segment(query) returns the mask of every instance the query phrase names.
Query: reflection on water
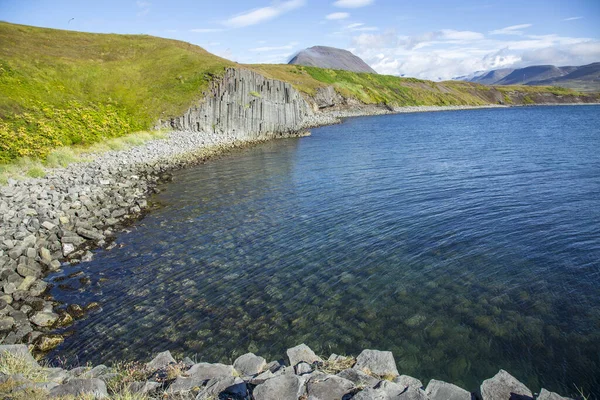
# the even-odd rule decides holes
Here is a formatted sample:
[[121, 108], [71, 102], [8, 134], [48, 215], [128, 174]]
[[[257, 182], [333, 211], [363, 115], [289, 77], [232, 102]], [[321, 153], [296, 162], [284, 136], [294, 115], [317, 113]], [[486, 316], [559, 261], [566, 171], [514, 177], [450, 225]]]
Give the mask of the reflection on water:
[[179, 173], [155, 199], [165, 204], [117, 239], [121, 246], [109, 252], [98, 252], [94, 261], [66, 269], [62, 276], [81, 270], [91, 278], [91, 284], [80, 289], [79, 276], [60, 282], [76, 290], [53, 289], [57, 299], [70, 303], [101, 302], [103, 310], [74, 325], [75, 332], [54, 352], [84, 362], [105, 362], [118, 359], [145, 359], [164, 349], [205, 360], [229, 362], [248, 350], [269, 358], [280, 358], [288, 347], [305, 342], [318, 353], [356, 354], [366, 347], [394, 351], [400, 372], [427, 380], [433, 378], [451, 381], [472, 391], [503, 367], [536, 391], [542, 386], [567, 394], [574, 392], [574, 383], [588, 391], [600, 388], [600, 156], [600, 106], [576, 107], [545, 107], [399, 115], [351, 119], [342, 125], [315, 129], [311, 138], [277, 140]]

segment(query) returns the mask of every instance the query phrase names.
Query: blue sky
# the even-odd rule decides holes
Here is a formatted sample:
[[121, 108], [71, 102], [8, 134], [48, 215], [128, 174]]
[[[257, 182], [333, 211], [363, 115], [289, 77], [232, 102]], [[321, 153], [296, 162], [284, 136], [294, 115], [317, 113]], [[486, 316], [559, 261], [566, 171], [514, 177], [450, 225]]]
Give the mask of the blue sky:
[[380, 73], [410, 76], [431, 79], [447, 79], [481, 70], [541, 64], [580, 65], [600, 60], [600, 1], [557, 1], [547, 0], [468, 1], [328, 0], [247, 0], [197, 1], [187, 0], [106, 0], [100, 1], [70, 0], [0, 0], [0, 20], [31, 25], [91, 32], [148, 34], [182, 40], [199, 45], [216, 54], [241, 63], [284, 63], [299, 50], [315, 45], [326, 45], [348, 49], [361, 57]]

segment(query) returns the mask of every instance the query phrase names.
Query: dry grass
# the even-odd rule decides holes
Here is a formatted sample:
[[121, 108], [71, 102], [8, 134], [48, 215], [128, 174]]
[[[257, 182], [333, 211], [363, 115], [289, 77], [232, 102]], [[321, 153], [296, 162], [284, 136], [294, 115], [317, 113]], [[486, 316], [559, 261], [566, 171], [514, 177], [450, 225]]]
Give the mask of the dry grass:
[[343, 359], [338, 359], [335, 361], [331, 361], [327, 360], [323, 357], [321, 357], [325, 360], [322, 365], [318, 369], [325, 373], [334, 375], [342, 371], [353, 367], [356, 362], [356, 358], [350, 356]]

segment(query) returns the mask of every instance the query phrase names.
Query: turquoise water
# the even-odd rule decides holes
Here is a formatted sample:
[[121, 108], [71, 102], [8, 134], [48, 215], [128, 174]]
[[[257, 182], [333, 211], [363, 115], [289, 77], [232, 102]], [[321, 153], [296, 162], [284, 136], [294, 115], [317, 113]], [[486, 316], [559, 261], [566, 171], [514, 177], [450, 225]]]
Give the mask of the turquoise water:
[[[283, 357], [286, 349], [304, 341], [319, 354], [357, 354], [366, 347], [393, 351], [400, 372], [426, 380], [433, 378], [451, 381], [472, 391], [503, 367], [536, 391], [543, 387], [566, 394], [575, 392], [574, 384], [589, 392], [600, 389], [600, 106], [563, 107], [559, 106], [392, 115], [349, 119], [342, 124], [312, 130], [312, 137], [272, 141], [178, 173], [153, 200], [163, 205], [117, 238], [117, 249], [97, 252], [94, 261], [72, 267], [48, 279], [59, 280], [52, 293], [59, 301], [83, 304], [98, 300], [103, 308], [69, 329], [73, 334], [54, 352], [77, 363], [150, 358], [153, 353], [167, 349], [203, 360], [228, 362], [249, 350], [272, 359]], [[80, 276], [66, 277], [78, 271], [92, 280], [89, 286]]]

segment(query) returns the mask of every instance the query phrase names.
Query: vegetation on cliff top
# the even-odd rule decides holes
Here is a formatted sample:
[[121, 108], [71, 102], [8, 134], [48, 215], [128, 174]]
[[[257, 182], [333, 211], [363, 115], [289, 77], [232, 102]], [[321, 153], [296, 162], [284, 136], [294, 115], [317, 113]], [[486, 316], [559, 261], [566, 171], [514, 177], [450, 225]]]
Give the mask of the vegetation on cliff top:
[[[238, 65], [214, 55], [197, 46], [185, 42], [142, 35], [94, 34], [33, 27], [0, 22], [0, 165], [26, 156], [45, 160], [53, 149], [63, 146], [84, 145], [151, 128], [158, 120], [180, 115], [203, 96], [211, 81], [223, 75], [225, 68]], [[270, 78], [286, 81], [305, 94], [314, 95], [318, 88], [333, 85], [341, 95], [369, 104], [386, 104], [392, 106], [417, 105], [476, 105], [489, 104], [488, 87], [466, 82], [449, 82], [437, 83], [417, 79], [289, 65], [243, 65]], [[532, 93], [546, 92], [575, 93], [561, 88], [517, 87], [505, 88], [503, 93], [521, 92]]]

